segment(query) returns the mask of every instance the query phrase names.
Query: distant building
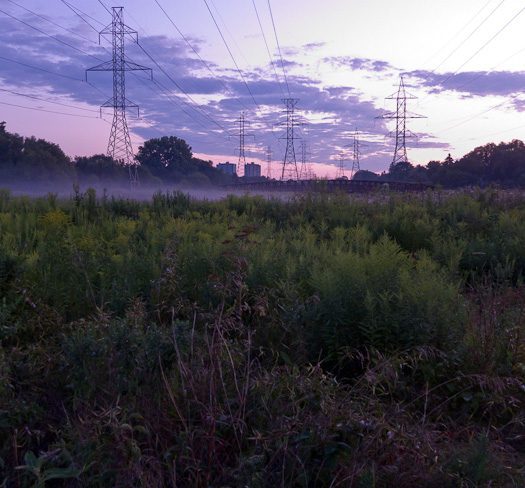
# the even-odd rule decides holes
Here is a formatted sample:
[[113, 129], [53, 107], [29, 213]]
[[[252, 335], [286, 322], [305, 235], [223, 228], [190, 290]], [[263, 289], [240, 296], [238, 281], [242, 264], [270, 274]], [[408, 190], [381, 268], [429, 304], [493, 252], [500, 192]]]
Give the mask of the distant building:
[[232, 164], [232, 163], [227, 162], [225, 163], [219, 163], [217, 166], [218, 170], [225, 174], [236, 175], [236, 164]]
[[258, 164], [256, 164], [253, 162], [249, 163], [244, 165], [244, 173], [245, 177], [260, 177], [261, 175], [261, 166]]

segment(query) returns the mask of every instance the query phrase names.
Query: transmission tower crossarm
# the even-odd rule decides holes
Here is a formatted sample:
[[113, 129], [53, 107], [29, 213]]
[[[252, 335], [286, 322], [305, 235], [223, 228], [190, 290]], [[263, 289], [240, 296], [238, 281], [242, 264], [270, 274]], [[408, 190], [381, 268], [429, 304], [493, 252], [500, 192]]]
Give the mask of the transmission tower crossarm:
[[376, 118], [387, 119], [396, 119], [396, 127], [395, 134], [396, 142], [393, 160], [390, 166], [391, 171], [399, 163], [408, 163], [408, 160], [406, 146], [406, 137], [413, 137], [413, 133], [406, 129], [406, 120], [416, 118], [425, 118], [424, 116], [407, 112], [406, 107], [406, 103], [407, 99], [416, 99], [417, 97], [406, 93], [403, 77], [401, 77], [399, 87], [397, 92], [386, 99], [395, 99], [397, 103], [396, 112], [388, 112]]
[[245, 131], [246, 122], [244, 112], [241, 112], [239, 116], [238, 122], [239, 126], [239, 131], [232, 135], [239, 138], [239, 147], [235, 149], [239, 152], [238, 165], [238, 176], [242, 176], [239, 174], [244, 171], [244, 166], [246, 165], [245, 146], [245, 137], [256, 137], [252, 134], [247, 134]]
[[286, 129], [284, 134], [279, 139], [286, 139], [286, 145], [285, 154], [282, 167], [281, 180], [290, 179], [295, 180], [299, 180], [299, 174], [296, 157], [294, 139], [301, 139], [296, 133], [296, 128], [305, 124], [299, 121], [296, 114], [296, 106], [299, 100], [295, 98], [282, 99], [286, 106], [285, 112], [286, 114], [286, 121], [279, 124], [280, 125], [284, 125]]
[[359, 139], [359, 135], [358, 128], [356, 127], [352, 144], [347, 145], [344, 147], [352, 147], [353, 151], [353, 157], [351, 175], [351, 180], [356, 173], [360, 171], [360, 148], [368, 145], [363, 143]]
[[[123, 71], [151, 71], [151, 79], [153, 78], [152, 73], [152, 69], [148, 67], [143, 66], [133, 62], [127, 61], [123, 61], [121, 69]], [[87, 73], [94, 71], [112, 71], [114, 68], [114, 60], [106, 61], [95, 66], [90, 68], [86, 69], [86, 82], [87, 80]]]
[[123, 23], [123, 7], [112, 7], [112, 23], [99, 33], [99, 37], [104, 34], [111, 34], [112, 38], [113, 56], [111, 61], [107, 61], [86, 70], [86, 82], [89, 71], [113, 71], [113, 96], [100, 107], [110, 107], [114, 109], [113, 121], [108, 144], [107, 154], [115, 160], [119, 161], [128, 166], [131, 186], [135, 187], [139, 185], [137, 166], [134, 160], [133, 151], [126, 118], [126, 108], [137, 108], [138, 115], [138, 106], [125, 97], [125, 71], [146, 71], [151, 69], [125, 59], [124, 46], [124, 35], [135, 36], [132, 40], [138, 43], [138, 34]]

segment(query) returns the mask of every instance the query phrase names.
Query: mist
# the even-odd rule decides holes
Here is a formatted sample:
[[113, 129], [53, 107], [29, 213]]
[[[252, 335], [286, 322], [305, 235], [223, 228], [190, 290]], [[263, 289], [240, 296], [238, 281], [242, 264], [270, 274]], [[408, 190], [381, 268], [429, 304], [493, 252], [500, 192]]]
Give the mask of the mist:
[[94, 184], [80, 182], [76, 183], [68, 182], [46, 183], [29, 183], [25, 181], [0, 183], [0, 189], [8, 189], [13, 197], [41, 198], [52, 194], [61, 199], [75, 198], [76, 192], [83, 194], [90, 188], [95, 190], [97, 198], [101, 198], [130, 199], [141, 201], [150, 201], [155, 193], [167, 194], [179, 191], [199, 200], [218, 201], [223, 199], [232, 194], [240, 196], [247, 195], [253, 196], [258, 195], [268, 196], [267, 192], [249, 192], [242, 190], [237, 191], [220, 187], [196, 187], [176, 185], [159, 185], [143, 184], [136, 188], [132, 188], [129, 184], [125, 185], [111, 184], [106, 185], [98, 183]]

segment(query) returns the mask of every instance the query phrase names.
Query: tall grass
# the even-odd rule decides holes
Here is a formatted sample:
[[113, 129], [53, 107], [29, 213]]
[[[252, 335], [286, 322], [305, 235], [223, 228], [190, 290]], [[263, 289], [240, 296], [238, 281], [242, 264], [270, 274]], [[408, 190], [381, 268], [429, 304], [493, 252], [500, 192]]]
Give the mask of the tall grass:
[[13, 198], [8, 191], [0, 191], [0, 481], [5, 486], [269, 486], [340, 487], [393, 486], [523, 486], [523, 381], [525, 377], [523, 274], [524, 196], [491, 189], [458, 194], [376, 195], [369, 201], [344, 196], [306, 195], [290, 200], [230, 196], [222, 202], [196, 201], [181, 193], [156, 194], [150, 203], [96, 196], [92, 189], [82, 193], [77, 189], [68, 201], [51, 194], [39, 199]]

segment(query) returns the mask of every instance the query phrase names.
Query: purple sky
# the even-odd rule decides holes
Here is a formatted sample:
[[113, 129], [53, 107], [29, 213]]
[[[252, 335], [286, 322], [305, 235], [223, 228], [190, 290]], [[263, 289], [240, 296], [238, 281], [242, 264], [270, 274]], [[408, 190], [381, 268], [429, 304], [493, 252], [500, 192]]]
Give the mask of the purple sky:
[[[0, 120], [7, 122], [7, 130], [26, 136], [34, 135], [59, 144], [69, 156], [105, 153], [113, 113], [106, 108], [99, 117], [99, 107], [112, 95], [111, 73], [90, 73], [86, 84], [85, 70], [111, 58], [110, 39], [98, 39], [98, 32], [111, 22], [110, 7], [123, 5], [126, 25], [138, 32], [140, 45], [126, 43], [127, 58], [153, 69], [153, 83], [144, 73], [126, 74], [126, 97], [140, 106], [140, 119], [130, 110], [128, 120], [135, 151], [144, 140], [171, 134], [186, 140], [197, 156], [217, 162], [238, 162], [238, 119], [243, 111], [246, 122], [246, 160], [265, 161], [268, 145], [273, 153], [273, 177], [278, 175], [285, 148], [283, 98], [297, 98], [298, 117], [304, 124], [296, 132], [308, 145], [307, 162], [317, 176], [333, 175], [343, 150], [348, 173], [352, 165], [352, 143], [356, 128], [363, 146], [359, 157], [362, 170], [385, 171], [392, 160], [395, 140], [387, 135], [394, 130], [394, 123], [377, 117], [395, 110], [395, 100], [386, 98], [396, 92], [402, 75], [408, 92], [418, 99], [407, 100], [407, 110], [427, 117], [407, 120], [407, 126], [417, 137], [407, 139], [409, 161], [418, 164], [444, 159], [449, 152], [456, 159], [482, 144], [525, 138], [525, 101], [522, 92], [525, 70], [525, 8], [518, 0], [443, 0], [439, 2], [370, 0], [366, 1], [310, 0], [196, 0], [192, 1], [130, 0], [114, 6], [106, 0], [0, 0]], [[302, 159], [299, 140], [295, 147], [298, 163]]]

